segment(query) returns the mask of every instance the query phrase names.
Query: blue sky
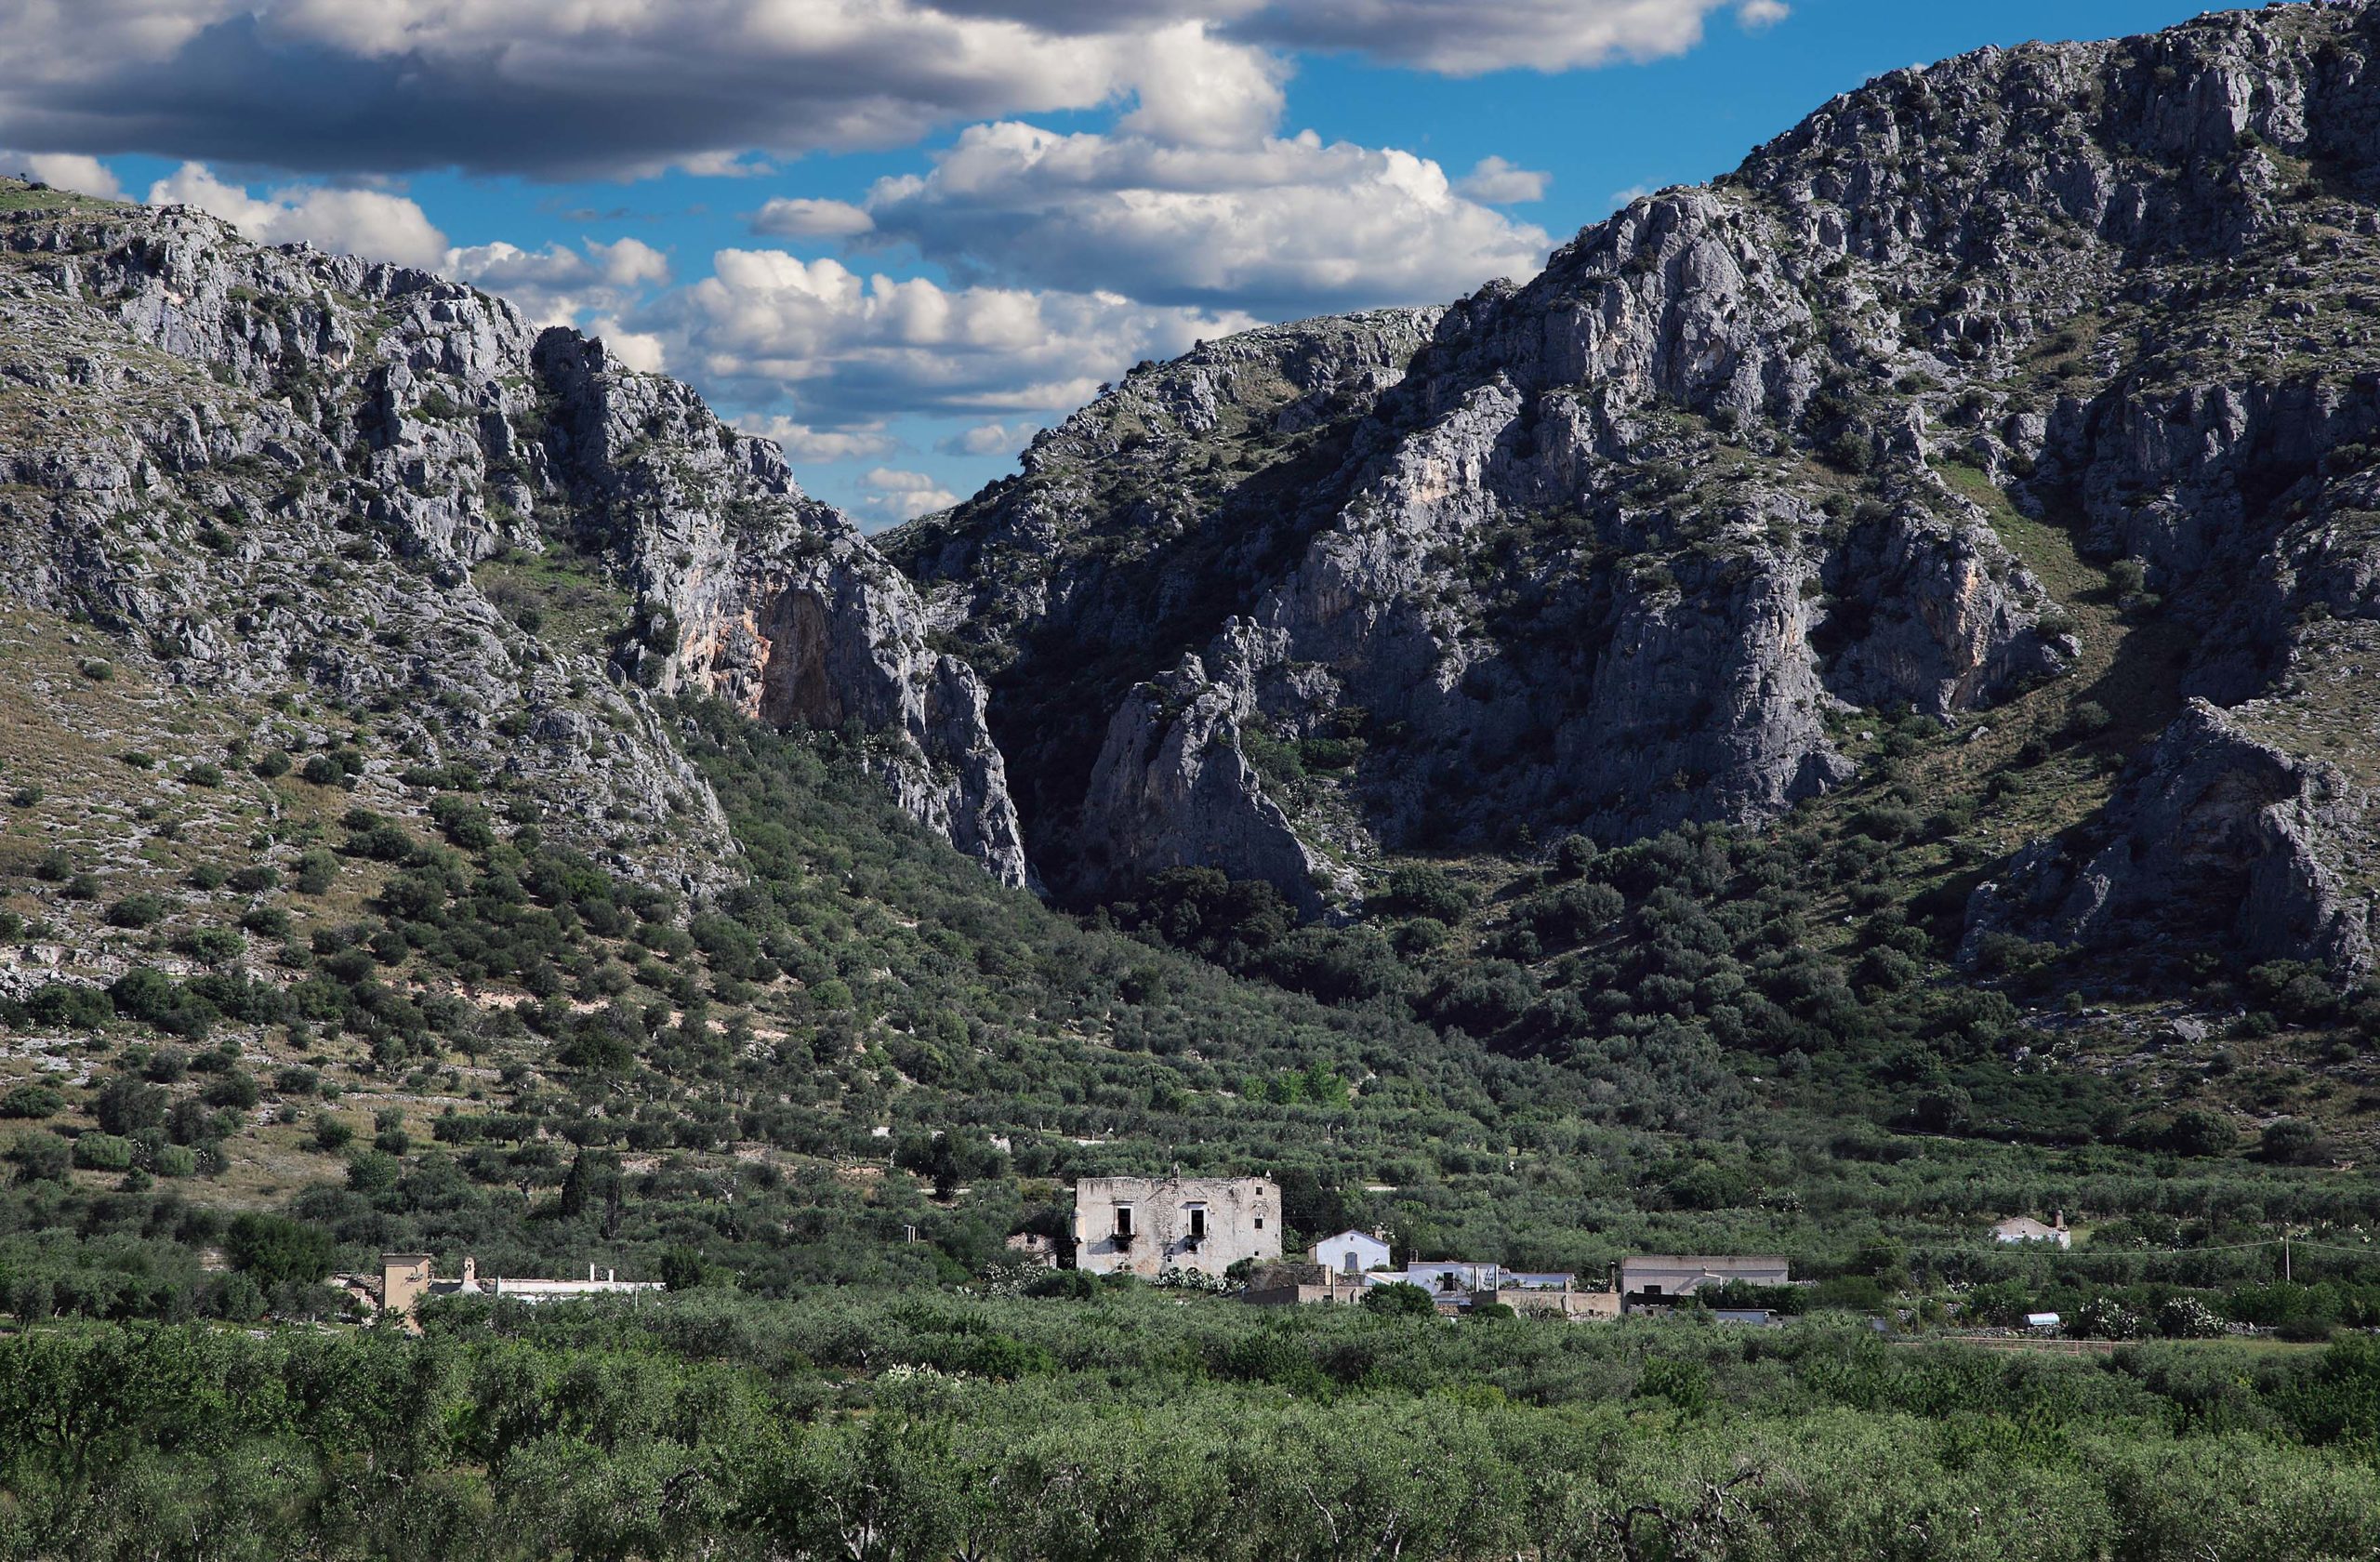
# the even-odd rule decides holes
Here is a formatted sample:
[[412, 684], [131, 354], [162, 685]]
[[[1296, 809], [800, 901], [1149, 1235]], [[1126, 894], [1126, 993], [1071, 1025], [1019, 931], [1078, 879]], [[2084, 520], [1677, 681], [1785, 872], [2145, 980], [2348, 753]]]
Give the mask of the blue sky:
[[1515, 272], [1637, 191], [1712, 178], [1824, 100], [1884, 71], [1991, 44], [2138, 33], [2181, 20], [2202, 7], [2151, 0], [1912, 4], [1900, 0], [615, 0], [603, 29], [557, 32], [536, 0], [92, 0], [86, 23], [0, 0], [0, 46], [20, 80], [0, 89], [0, 146], [44, 178], [202, 204], [273, 242], [302, 237], [459, 274], [611, 338], [625, 355], [692, 379], [740, 425], [783, 436], [806, 487], [879, 526], [1011, 470], [1017, 444], [1133, 361], [1254, 322], [1373, 304], [1444, 301], [1495, 274]]

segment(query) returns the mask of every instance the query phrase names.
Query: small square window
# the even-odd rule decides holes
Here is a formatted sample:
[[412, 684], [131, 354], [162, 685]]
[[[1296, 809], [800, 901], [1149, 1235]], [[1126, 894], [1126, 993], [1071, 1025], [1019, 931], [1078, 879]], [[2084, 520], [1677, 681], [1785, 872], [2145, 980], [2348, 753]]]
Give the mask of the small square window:
[[1264, 1217], [1258, 1215], [1254, 1217], [1253, 1224], [1255, 1229], [1261, 1230], [1264, 1228]]

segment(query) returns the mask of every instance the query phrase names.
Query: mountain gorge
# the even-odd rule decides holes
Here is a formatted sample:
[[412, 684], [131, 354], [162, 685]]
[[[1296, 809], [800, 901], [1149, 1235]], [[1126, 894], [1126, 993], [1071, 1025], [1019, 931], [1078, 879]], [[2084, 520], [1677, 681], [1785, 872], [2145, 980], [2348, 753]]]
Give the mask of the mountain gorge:
[[1589, 1270], [1628, 1246], [1792, 1252], [1841, 1280], [1872, 1240], [1908, 1243], [1927, 1274], [1985, 1282], [1984, 1214], [2089, 1205], [2149, 1266], [2285, 1222], [2360, 1237], [2380, 1205], [2334, 1168], [2380, 1139], [2380, 990], [2370, 980], [2380, 501], [2380, 6], [2289, 6], [2116, 42], [1986, 51], [1845, 94], [1712, 186], [1645, 196], [1557, 251], [1540, 275], [1450, 303], [1270, 326], [1134, 368], [972, 499], [871, 539], [681, 385], [430, 273], [246, 241], [216, 218], [0, 184], [0, 1120], [19, 1176], [0, 1207], [0, 1284], [82, 1285], [51, 1238], [68, 1226], [147, 1241], [83, 1310], [142, 1309], [149, 1273], [192, 1276], [217, 1207], [287, 1209], [344, 1252], [472, 1246], [522, 1268], [589, 1256], [732, 1267], [754, 1289], [982, 1276], [1012, 1236], [1063, 1227], [1062, 1178], [1170, 1166], [1277, 1173], [1299, 1233], [1381, 1224], [1408, 1246]]
[[[1842, 94], [1711, 184], [1641, 196], [1513, 281], [1451, 301], [1268, 325], [1131, 368], [968, 499], [874, 536], [804, 489], [784, 455], [627, 351], [427, 271], [252, 240], [216, 217], [0, 179], [0, 1559], [628, 1558], [1280, 1559], [2296, 1561], [2380, 1551], [2380, 0], [2311, 0], [2113, 41], [1983, 50]], [[953, 17], [1096, 53], [1082, 7], [773, 6], [799, 61], [812, 25], [888, 57]], [[664, 3], [585, 18], [474, 16], [469, 25], [635, 39], [629, 9], [699, 35], [738, 7]], [[752, 232], [818, 236], [878, 220], [871, 201], [770, 198]], [[1131, 6], [1166, 68], [1237, 34]], [[1487, 25], [1476, 6], [1336, 7], [1340, 23]], [[1050, 136], [1055, 165], [1180, 106], [1121, 98], [1116, 135]], [[1602, 0], [1552, 0], [1497, 19], [1507, 29], [1611, 17]], [[1785, 7], [1621, 6], [1752, 30]], [[416, 18], [408, 73], [461, 24]], [[1251, 29], [1334, 7], [1226, 6]]]
[[[1311, 914], [1357, 900], [1385, 854], [1452, 851], [1522, 854], [1576, 830], [1610, 845], [1689, 821], [1763, 826], [1859, 773], [1844, 727], [1860, 712], [1911, 710], [1978, 736], [2014, 696], [2122, 660], [2119, 682], [2076, 690], [2140, 736], [2117, 797], [2027, 846], [1977, 894], [1970, 944], [1991, 930], [2119, 948], [2166, 936], [2364, 972], [2371, 903], [2360, 876], [2369, 536], [2374, 158], [2373, 12], [2333, 5], [2217, 15], [2147, 39], [2000, 50], [1885, 76], [1831, 103], [1712, 187], [1650, 195], [1578, 237], [1526, 286], [1495, 285], [1440, 312], [1355, 317], [1270, 331], [1141, 370], [1033, 446], [1022, 475], [887, 539], [954, 643], [985, 670], [1035, 850], [1054, 886], [1092, 899], [1183, 865], [1267, 880]], [[2078, 585], [2127, 604], [2090, 626]]]

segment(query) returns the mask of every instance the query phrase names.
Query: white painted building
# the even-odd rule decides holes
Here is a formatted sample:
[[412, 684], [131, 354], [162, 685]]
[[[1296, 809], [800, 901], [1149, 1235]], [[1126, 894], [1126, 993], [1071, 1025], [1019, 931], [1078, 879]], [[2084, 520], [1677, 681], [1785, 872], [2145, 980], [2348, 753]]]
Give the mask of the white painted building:
[[379, 1305], [412, 1327], [420, 1301], [454, 1296], [485, 1296], [517, 1300], [528, 1304], [608, 1295], [634, 1295], [666, 1289], [660, 1282], [619, 1281], [615, 1271], [605, 1269], [599, 1277], [596, 1266], [589, 1264], [587, 1279], [508, 1278], [496, 1276], [481, 1277], [474, 1257], [465, 1256], [458, 1279], [441, 1279], [435, 1275], [432, 1255], [420, 1253], [385, 1253], [382, 1257]]
[[1502, 1288], [1503, 1269], [1499, 1264], [1459, 1261], [1441, 1261], [1423, 1263], [1409, 1263], [1402, 1272], [1375, 1277], [1375, 1283], [1401, 1282], [1415, 1285], [1435, 1297], [1495, 1291]]
[[2061, 1211], [2056, 1213], [2056, 1224], [2046, 1224], [2032, 1217], [2019, 1216], [2002, 1221], [1993, 1227], [1994, 1239], [2003, 1244], [2021, 1244], [2038, 1242], [2053, 1243], [2061, 1250], [2070, 1250], [2071, 1237]]
[[1695, 1255], [1648, 1254], [1623, 1257], [1619, 1289], [1625, 1297], [1647, 1299], [1657, 1304], [1663, 1299], [1695, 1295], [1707, 1288], [1715, 1291], [1734, 1281], [1757, 1286], [1781, 1286], [1790, 1283], [1788, 1260], [1780, 1255]]
[[1389, 1243], [1377, 1235], [1350, 1229], [1316, 1242], [1312, 1251], [1313, 1261], [1335, 1276], [1353, 1277], [1389, 1267], [1392, 1262], [1392, 1251]]

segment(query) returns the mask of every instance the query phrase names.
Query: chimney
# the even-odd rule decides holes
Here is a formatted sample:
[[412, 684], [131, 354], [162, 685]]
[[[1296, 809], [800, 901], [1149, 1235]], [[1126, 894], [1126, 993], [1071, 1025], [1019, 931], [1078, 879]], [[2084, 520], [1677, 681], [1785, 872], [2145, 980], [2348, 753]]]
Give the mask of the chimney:
[[604, 1277], [607, 1283], [615, 1283], [616, 1277], [616, 1269], [607, 1267], [604, 1273]]
[[2059, 1209], [2055, 1213], [2055, 1229], [2060, 1232], [2066, 1231], [2067, 1227], [2066, 1218], [2063, 1210]]
[[590, 1283], [596, 1280], [597, 1273], [597, 1266], [590, 1262], [588, 1268], [588, 1279]]

